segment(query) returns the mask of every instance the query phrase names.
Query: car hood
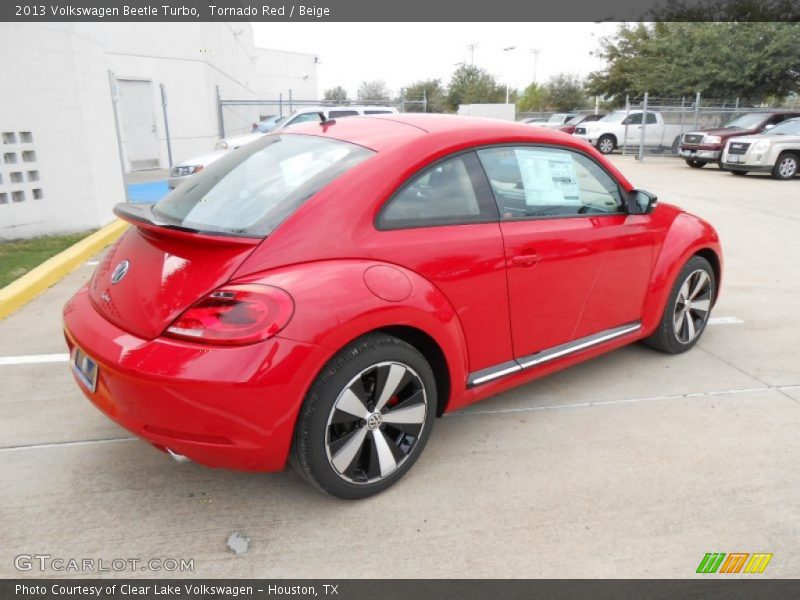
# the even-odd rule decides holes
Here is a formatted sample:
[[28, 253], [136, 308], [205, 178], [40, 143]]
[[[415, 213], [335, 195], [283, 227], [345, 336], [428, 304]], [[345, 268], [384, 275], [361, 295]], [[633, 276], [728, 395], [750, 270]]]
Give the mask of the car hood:
[[739, 137], [734, 137], [730, 138], [729, 142], [737, 142], [739, 141], [754, 144], [760, 141], [764, 140], [772, 142], [778, 142], [796, 144], [800, 144], [800, 135], [774, 135], [756, 134], [754, 135], [750, 135]]
[[205, 167], [228, 153], [224, 150], [218, 150], [213, 152], [203, 155], [184, 160], [175, 165], [176, 167], [189, 166], [195, 166], [200, 165]]
[[729, 127], [724, 127], [720, 128], [706, 128], [693, 131], [686, 133], [691, 134], [714, 135], [722, 137], [729, 137], [739, 135], [749, 135], [758, 132], [754, 129], [745, 129]]
[[259, 139], [266, 133], [254, 132], [250, 133], [232, 137], [221, 140], [221, 142], [226, 142], [229, 149], [234, 149]]

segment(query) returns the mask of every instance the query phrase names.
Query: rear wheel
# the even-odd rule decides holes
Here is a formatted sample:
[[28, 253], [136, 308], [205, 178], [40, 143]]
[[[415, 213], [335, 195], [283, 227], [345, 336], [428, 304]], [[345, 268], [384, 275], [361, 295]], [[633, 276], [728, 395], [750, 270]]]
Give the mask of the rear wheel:
[[401, 340], [384, 334], [370, 334], [352, 343], [342, 350], [327, 364], [311, 388], [299, 415], [291, 457], [292, 464], [311, 484], [332, 495], [347, 499], [364, 498], [385, 490], [401, 478], [411, 467], [422, 451], [429, 436], [435, 419], [437, 398], [434, 375], [428, 363], [418, 350]]
[[684, 266], [677, 277], [658, 328], [651, 336], [645, 339], [644, 343], [660, 351], [671, 354], [686, 352], [697, 342], [704, 331], [716, 293], [716, 283], [713, 269], [707, 260], [699, 256], [694, 256]]
[[798, 169], [798, 155], [788, 152], [783, 152], [778, 158], [772, 171], [772, 176], [777, 179], [784, 180], [788, 180], [793, 178], [797, 175]]
[[694, 168], [702, 168], [707, 164], [706, 161], [704, 161], [693, 159], [685, 159], [686, 164], [691, 167]]
[[615, 138], [611, 135], [603, 135], [596, 141], [596, 148], [603, 154], [610, 154], [614, 150], [616, 146], [616, 142]]

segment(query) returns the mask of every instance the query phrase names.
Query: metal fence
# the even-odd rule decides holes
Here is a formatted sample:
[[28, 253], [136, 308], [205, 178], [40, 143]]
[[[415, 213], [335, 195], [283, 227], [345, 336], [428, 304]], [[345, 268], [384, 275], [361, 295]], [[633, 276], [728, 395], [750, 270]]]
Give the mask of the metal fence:
[[295, 98], [291, 89], [285, 94], [279, 94], [277, 98], [264, 99], [252, 98], [225, 98], [217, 86], [218, 135], [220, 139], [231, 136], [251, 132], [256, 124], [262, 120], [274, 116], [282, 117], [304, 107], [316, 106], [364, 106], [375, 105], [396, 107], [400, 112], [425, 112], [427, 108], [427, 99], [425, 95], [407, 95], [404, 90], [390, 98], [361, 98], [353, 100], [336, 101], [335, 100]]

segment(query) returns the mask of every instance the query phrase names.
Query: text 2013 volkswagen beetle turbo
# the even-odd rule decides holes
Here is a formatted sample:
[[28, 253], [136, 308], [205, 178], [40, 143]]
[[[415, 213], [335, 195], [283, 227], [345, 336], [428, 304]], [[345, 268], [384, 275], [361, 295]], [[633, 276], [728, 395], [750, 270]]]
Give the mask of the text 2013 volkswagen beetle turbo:
[[65, 305], [64, 320], [74, 375], [87, 397], [113, 420], [159, 448], [208, 466], [274, 472], [290, 461], [308, 481], [328, 493], [345, 498], [363, 498], [391, 486], [408, 471], [424, 449], [437, 416], [637, 340], [670, 354], [689, 350], [703, 332], [718, 293], [722, 260], [717, 234], [708, 223], [636, 189], [594, 149], [572, 136], [542, 128], [455, 116], [395, 115], [311, 123], [264, 138], [232, 152], [154, 205], [117, 205], [116, 214], [134, 224], [109, 251], [89, 283]]

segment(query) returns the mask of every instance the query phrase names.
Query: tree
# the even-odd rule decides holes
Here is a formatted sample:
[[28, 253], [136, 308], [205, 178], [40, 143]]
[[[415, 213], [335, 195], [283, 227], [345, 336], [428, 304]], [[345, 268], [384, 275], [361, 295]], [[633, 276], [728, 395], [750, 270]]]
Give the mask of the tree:
[[534, 82], [527, 86], [517, 100], [517, 110], [523, 112], [539, 111], [543, 110], [546, 105], [546, 93], [543, 87]]
[[[419, 80], [405, 87], [405, 99], [406, 97], [405, 110], [408, 112], [418, 112], [441, 113], [447, 111], [446, 96], [445, 89], [442, 87], [440, 79], [431, 79], [427, 80]], [[425, 98], [425, 104], [421, 101]]]
[[622, 97], [626, 95], [639, 96], [646, 91], [653, 97], [671, 97], [692, 96], [697, 92], [712, 98], [730, 100], [737, 98], [744, 102], [758, 102], [770, 96], [784, 96], [800, 88], [800, 54], [796, 50], [797, 40], [800, 36], [800, 23], [752, 22], [661, 22], [650, 25], [620, 26], [615, 35], [601, 40], [601, 48], [595, 53], [607, 61], [605, 69], [591, 74], [588, 81], [588, 90], [591, 94]]
[[452, 110], [457, 110], [459, 105], [477, 103], [505, 103], [505, 87], [499, 86], [493, 76], [483, 69], [472, 65], [462, 65], [452, 74], [447, 97], [447, 103]]
[[363, 81], [358, 89], [358, 98], [360, 102], [375, 104], [384, 104], [388, 102], [390, 97], [390, 93], [385, 83], [381, 80]]
[[584, 85], [580, 77], [576, 75], [562, 73], [551, 78], [545, 86], [545, 90], [547, 105], [552, 108], [559, 111], [570, 111], [584, 107], [587, 100], [584, 91]]
[[345, 89], [341, 86], [336, 86], [329, 89], [324, 92], [324, 100], [337, 104], [347, 103], [347, 93]]

